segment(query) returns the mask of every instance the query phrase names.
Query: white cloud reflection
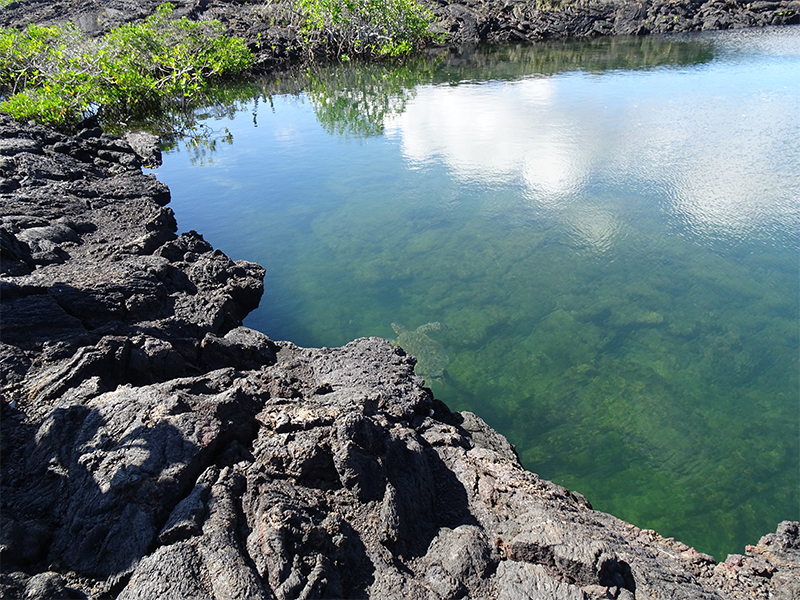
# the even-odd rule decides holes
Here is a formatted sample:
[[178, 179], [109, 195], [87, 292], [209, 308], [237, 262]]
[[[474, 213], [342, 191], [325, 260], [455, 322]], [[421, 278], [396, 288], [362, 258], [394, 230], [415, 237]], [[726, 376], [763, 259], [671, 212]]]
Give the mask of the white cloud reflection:
[[[622, 225], [618, 222], [619, 205], [602, 207], [590, 197], [600, 189], [604, 195], [654, 197], [678, 224], [706, 237], [751, 235], [770, 236], [772, 230], [792, 231], [800, 221], [800, 185], [795, 166], [800, 163], [800, 127], [794, 117], [800, 113], [800, 85], [777, 87], [777, 92], [715, 90], [713, 78], [666, 70], [636, 76], [575, 74], [495, 84], [421, 87], [404, 112], [386, 123], [386, 134], [400, 138], [404, 155], [413, 167], [442, 160], [458, 180], [492, 186], [503, 184], [520, 185], [532, 206], [556, 211], [572, 233], [600, 252], [609, 248]], [[696, 77], [706, 89], [699, 89], [680, 77]], [[787, 175], [776, 180], [776, 171]]]
[[562, 114], [559, 104], [554, 97], [556, 83], [551, 79], [532, 79], [512, 84], [465, 85], [452, 87], [423, 86], [404, 112], [387, 123], [386, 134], [401, 136], [404, 154], [411, 164], [424, 164], [437, 157], [445, 161], [456, 177], [468, 181], [476, 179], [487, 183], [519, 181], [548, 194], [571, 193], [582, 179], [588, 166], [582, 158], [586, 155], [585, 140], [572, 135], [574, 128], [568, 117]]

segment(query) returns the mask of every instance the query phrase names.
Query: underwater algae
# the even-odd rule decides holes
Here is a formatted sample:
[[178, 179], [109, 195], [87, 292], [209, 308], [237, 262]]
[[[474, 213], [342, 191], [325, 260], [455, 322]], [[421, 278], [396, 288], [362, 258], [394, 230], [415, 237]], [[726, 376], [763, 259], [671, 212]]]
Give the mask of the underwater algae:
[[[712, 45], [704, 41], [696, 63], [638, 71], [569, 70], [571, 44], [548, 46], [557, 66], [550, 70], [533, 59], [541, 73], [521, 72], [530, 56], [518, 48], [480, 51], [452, 65], [427, 65], [418, 80], [404, 72], [415, 90], [375, 101], [344, 90], [330, 96], [338, 103], [350, 99], [387, 122], [351, 126], [335, 121], [359, 109], [355, 104], [318, 114], [326, 87], [316, 86], [315, 96], [276, 97], [258, 116], [258, 137], [231, 124], [235, 143], [218, 151], [214, 178], [236, 183], [235, 196], [245, 199], [244, 221], [229, 240], [208, 237], [218, 248], [268, 266], [264, 305], [246, 323], [275, 337], [310, 346], [336, 346], [362, 336], [399, 337], [390, 324], [446, 323], [449, 327], [431, 336], [449, 359], [441, 375], [425, 381], [453, 410], [474, 410], [511, 440], [527, 469], [586, 495], [595, 507], [723, 558], [773, 530], [779, 520], [800, 518], [798, 390], [800, 245], [796, 199], [800, 181], [787, 175], [800, 154], [790, 115], [799, 95], [773, 68], [716, 61]], [[198, 206], [180, 210], [180, 188], [170, 183], [181, 226], [211, 232], [223, 226], [182, 220]], [[346, 73], [335, 80], [380, 89], [378, 66], [365, 75]], [[603, 45], [577, 51], [597, 56], [608, 50]], [[768, 137], [757, 136], [761, 120], [769, 119]], [[266, 174], [266, 180], [248, 181], [249, 172]], [[757, 86], [730, 86], [746, 77]]]

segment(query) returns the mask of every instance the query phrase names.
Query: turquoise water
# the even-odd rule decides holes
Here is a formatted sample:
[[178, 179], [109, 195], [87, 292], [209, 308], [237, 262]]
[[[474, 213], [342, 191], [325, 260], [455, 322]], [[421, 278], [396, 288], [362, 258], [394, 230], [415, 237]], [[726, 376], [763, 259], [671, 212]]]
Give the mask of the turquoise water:
[[441, 53], [403, 65], [319, 67], [279, 81], [261, 82], [231, 108], [213, 107], [197, 115], [205, 134], [167, 152], [157, 176], [170, 186], [180, 230], [195, 229], [232, 257], [256, 261], [267, 267], [263, 303], [245, 322], [273, 337], [309, 346], [337, 346], [364, 335], [396, 339], [393, 321], [412, 329], [434, 321], [448, 327], [431, 332], [430, 360], [448, 360], [445, 374], [426, 383], [455, 410], [473, 410], [513, 441], [526, 468], [586, 495], [595, 507], [723, 558], [773, 530], [780, 520], [800, 517], [800, 27], [686, 37], [605, 40]]

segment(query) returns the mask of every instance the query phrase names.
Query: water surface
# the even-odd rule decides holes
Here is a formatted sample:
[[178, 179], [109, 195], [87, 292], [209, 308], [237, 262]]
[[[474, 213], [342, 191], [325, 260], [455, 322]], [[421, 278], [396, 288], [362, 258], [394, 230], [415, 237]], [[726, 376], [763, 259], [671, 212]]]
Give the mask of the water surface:
[[311, 346], [338, 346], [360, 336], [397, 337], [390, 324], [400, 322], [409, 329], [439, 321], [449, 328], [429, 333], [450, 359], [443, 376], [426, 382], [452, 409], [475, 411], [514, 442], [525, 467], [587, 496], [595, 507], [723, 558], [773, 530], [781, 519], [800, 519], [800, 401], [798, 329], [800, 317], [800, 31], [797, 27], [684, 37], [606, 40], [483, 49], [437, 55], [405, 64], [316, 68], [287, 81], [258, 85], [220, 118], [213, 108], [199, 115], [216, 147], [188, 142], [169, 151], [157, 176], [170, 186], [180, 230], [195, 229], [230, 256], [259, 262], [267, 268], [264, 299], [245, 323], [275, 338]]

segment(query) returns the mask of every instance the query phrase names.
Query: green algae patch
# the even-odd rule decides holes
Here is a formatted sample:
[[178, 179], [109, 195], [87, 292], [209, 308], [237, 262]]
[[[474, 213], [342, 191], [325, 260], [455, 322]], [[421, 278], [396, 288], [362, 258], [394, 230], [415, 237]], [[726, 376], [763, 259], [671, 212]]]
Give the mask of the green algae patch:
[[[595, 71], [604, 63], [577, 60], [586, 71], [561, 73], [573, 61], [568, 50], [598, 58], [609, 42], [490, 50], [395, 74], [387, 64], [347, 65], [327, 77], [325, 68], [305, 74], [306, 94], [271, 97], [269, 106], [252, 106], [230, 126], [238, 141], [219, 148], [220, 161], [168, 181], [182, 227], [200, 230], [235, 256], [268, 264], [268, 299], [246, 324], [306, 346], [338, 346], [360, 336], [400, 337], [390, 324], [401, 323], [407, 333], [426, 323], [446, 323], [450, 329], [424, 333], [441, 347], [441, 375], [425, 381], [452, 409], [475, 411], [514, 444], [526, 468], [586, 495], [596, 508], [680, 540], [721, 559], [797, 515], [800, 438], [798, 415], [798, 294], [797, 179], [784, 176], [799, 159], [789, 117], [800, 89], [785, 82], [785, 68], [763, 69], [760, 62], [715, 60], [713, 67], [693, 62], [620, 73]], [[672, 39], [663, 56], [713, 56], [711, 44], [684, 46]], [[796, 33], [763, 32], [786, 37], [789, 58], [767, 57], [767, 63], [796, 65]], [[732, 84], [722, 96], [719, 81], [740, 81], [746, 75], [759, 83], [758, 92]], [[621, 46], [655, 48], [656, 40], [626, 40]], [[764, 106], [762, 88], [774, 95]]]

